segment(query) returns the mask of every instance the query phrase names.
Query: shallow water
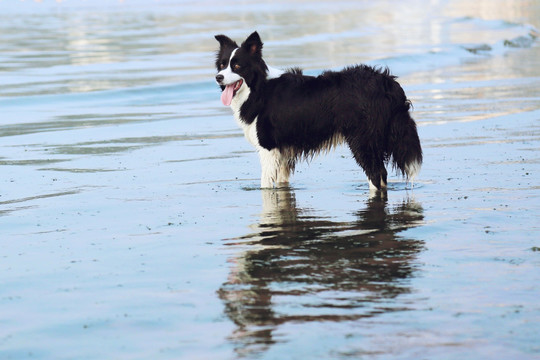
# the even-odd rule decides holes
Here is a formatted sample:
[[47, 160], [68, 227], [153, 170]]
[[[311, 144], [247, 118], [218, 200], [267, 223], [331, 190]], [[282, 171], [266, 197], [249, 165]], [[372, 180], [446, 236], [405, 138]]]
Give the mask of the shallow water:
[[[532, 359], [540, 357], [540, 225], [540, 89], [539, 1], [426, 1], [394, 2], [337, 1], [229, 3], [127, 0], [122, 2], [0, 2], [0, 252], [0, 358], [4, 359], [255, 359], [311, 358], [324, 359], [461, 359], [465, 358]], [[219, 90], [213, 81], [214, 35], [221, 32], [240, 40], [256, 29], [262, 35], [267, 62], [277, 67], [302, 66], [310, 73], [360, 62], [391, 67], [413, 102], [426, 162], [413, 188], [393, 176], [386, 196], [370, 197], [366, 180], [345, 148], [298, 167], [291, 188], [260, 191], [258, 159], [219, 100]]]

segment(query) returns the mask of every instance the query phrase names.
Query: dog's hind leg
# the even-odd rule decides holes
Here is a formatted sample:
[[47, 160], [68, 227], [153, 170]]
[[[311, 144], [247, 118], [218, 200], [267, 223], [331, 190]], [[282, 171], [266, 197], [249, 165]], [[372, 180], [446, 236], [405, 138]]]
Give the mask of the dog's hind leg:
[[386, 188], [387, 182], [387, 171], [385, 167], [383, 154], [375, 148], [368, 146], [359, 146], [353, 141], [349, 142], [349, 146], [358, 165], [363, 168], [368, 178], [369, 184], [371, 190], [382, 190]]
[[371, 191], [383, 190], [387, 188], [387, 182], [386, 177], [382, 176], [381, 175], [380, 185], [380, 189], [373, 183], [369, 177], [368, 176], [369, 187]]
[[387, 186], [387, 174], [383, 164], [382, 168], [383, 172], [380, 176], [379, 180], [381, 181], [377, 182], [377, 177], [373, 178], [368, 175], [368, 177], [369, 187], [371, 191], [384, 190], [386, 190]]

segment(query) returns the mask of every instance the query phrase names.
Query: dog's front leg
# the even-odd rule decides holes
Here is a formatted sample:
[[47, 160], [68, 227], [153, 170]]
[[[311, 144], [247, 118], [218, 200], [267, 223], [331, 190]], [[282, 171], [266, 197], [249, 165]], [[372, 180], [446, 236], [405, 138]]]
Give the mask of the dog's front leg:
[[285, 187], [289, 185], [289, 181], [290, 171], [289, 167], [286, 163], [282, 161], [279, 165], [279, 168], [277, 176], [277, 186], [280, 187]]
[[259, 151], [259, 154], [261, 166], [261, 188], [273, 188], [276, 181], [277, 181], [277, 177], [279, 165], [279, 161], [278, 152], [275, 150], [267, 150], [262, 147]]
[[277, 182], [276, 186], [281, 187], [285, 187], [289, 186], [289, 179], [291, 171], [291, 162], [289, 158], [287, 156], [280, 152], [278, 152], [279, 159], [278, 161]]

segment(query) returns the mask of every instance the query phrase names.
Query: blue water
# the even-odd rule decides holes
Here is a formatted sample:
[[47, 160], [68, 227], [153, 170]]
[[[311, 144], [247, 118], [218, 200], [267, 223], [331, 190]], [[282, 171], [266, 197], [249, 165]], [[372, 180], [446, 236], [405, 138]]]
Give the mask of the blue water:
[[[540, 211], [540, 89], [539, 1], [366, 1], [254, 2], [112, 1], [14, 2], [0, 2], [0, 287], [0, 359], [260, 359], [533, 359], [539, 357]], [[367, 182], [345, 148], [298, 167], [289, 189], [260, 191], [258, 158], [219, 99], [213, 66], [217, 43], [212, 36], [222, 32], [240, 41], [255, 29], [262, 35], [266, 61], [274, 67], [302, 66], [310, 74], [361, 62], [391, 68], [412, 101], [426, 160], [413, 189], [400, 178], [392, 175], [387, 197], [370, 198]]]

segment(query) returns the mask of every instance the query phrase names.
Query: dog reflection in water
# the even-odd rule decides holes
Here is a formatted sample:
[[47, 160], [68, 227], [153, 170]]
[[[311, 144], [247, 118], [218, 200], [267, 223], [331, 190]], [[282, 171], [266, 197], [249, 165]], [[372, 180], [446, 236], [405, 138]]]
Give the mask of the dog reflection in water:
[[410, 198], [390, 205], [385, 197], [373, 197], [354, 213], [353, 221], [339, 221], [316, 209], [303, 209], [297, 205], [294, 191], [285, 188], [277, 190], [263, 190], [263, 211], [260, 222], [253, 226], [253, 233], [226, 242], [230, 246], [241, 246], [243, 252], [231, 259], [231, 268], [228, 280], [220, 287], [219, 294], [225, 306], [225, 314], [238, 326], [231, 337], [239, 354], [264, 351], [276, 341], [273, 334], [282, 324], [293, 322], [347, 321], [374, 316], [382, 312], [379, 305], [382, 298], [389, 304], [384, 311], [396, 311], [408, 306], [399, 300], [399, 295], [410, 291], [407, 280], [415, 275], [415, 256], [423, 249], [424, 242], [397, 235], [405, 229], [421, 225], [423, 221], [423, 208]]

